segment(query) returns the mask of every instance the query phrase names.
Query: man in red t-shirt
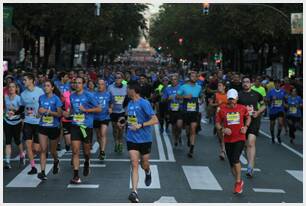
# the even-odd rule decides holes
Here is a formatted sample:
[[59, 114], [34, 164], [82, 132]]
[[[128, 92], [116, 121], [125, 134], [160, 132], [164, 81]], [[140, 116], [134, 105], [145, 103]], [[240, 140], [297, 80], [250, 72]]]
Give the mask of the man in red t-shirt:
[[224, 138], [225, 146], [226, 153], [229, 160], [232, 172], [236, 180], [233, 193], [243, 193], [243, 186], [244, 182], [241, 178], [241, 171], [240, 156], [244, 147], [246, 138], [246, 132], [249, 125], [251, 121], [251, 117], [249, 116], [247, 108], [243, 105], [237, 104], [238, 96], [238, 92], [234, 89], [230, 89], [227, 93], [227, 99], [228, 101], [226, 105], [223, 105], [218, 108], [216, 116], [216, 127], [220, 132], [224, 134]]

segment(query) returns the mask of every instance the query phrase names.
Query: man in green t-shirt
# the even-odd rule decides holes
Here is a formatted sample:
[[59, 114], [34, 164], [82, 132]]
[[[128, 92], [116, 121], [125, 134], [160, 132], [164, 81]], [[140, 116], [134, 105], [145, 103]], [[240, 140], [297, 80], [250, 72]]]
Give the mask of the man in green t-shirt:
[[[254, 85], [250, 88], [253, 90], [257, 92], [262, 95], [263, 99], [265, 99], [266, 95], [266, 91], [264, 87], [262, 86], [261, 85], [261, 77], [259, 76], [258, 75], [254, 83]], [[258, 109], [260, 106], [261, 105], [257, 105]]]

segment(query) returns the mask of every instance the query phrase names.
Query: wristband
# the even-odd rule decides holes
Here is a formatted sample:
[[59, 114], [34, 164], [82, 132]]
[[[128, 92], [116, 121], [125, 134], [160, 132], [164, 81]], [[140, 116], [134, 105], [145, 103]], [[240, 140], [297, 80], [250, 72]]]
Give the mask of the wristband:
[[142, 128], [144, 128], [144, 124], [142, 122], [141, 127]]

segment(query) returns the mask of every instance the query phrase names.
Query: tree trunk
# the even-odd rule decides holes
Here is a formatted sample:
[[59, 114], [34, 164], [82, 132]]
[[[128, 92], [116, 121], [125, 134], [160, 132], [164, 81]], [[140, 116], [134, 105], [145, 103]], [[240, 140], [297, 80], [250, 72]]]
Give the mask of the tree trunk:
[[49, 59], [53, 45], [54, 45], [54, 38], [50, 38], [46, 37], [45, 40], [45, 48], [44, 57], [43, 64], [43, 68], [46, 69], [49, 67]]
[[71, 44], [70, 51], [70, 67], [73, 68], [74, 66], [74, 55], [75, 47], [75, 43], [74, 40]]
[[56, 68], [59, 68], [63, 65], [61, 65], [62, 60], [61, 51], [61, 40], [60, 38], [56, 38], [55, 47], [56, 45], [55, 50], [55, 62]]

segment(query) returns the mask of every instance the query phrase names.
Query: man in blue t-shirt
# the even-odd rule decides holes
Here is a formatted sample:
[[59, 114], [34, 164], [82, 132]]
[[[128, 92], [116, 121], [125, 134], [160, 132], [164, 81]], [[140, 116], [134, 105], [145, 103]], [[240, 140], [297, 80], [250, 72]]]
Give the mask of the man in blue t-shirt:
[[[34, 76], [30, 73], [25, 73], [24, 76], [23, 82], [26, 88], [21, 94], [21, 103], [20, 112], [24, 112], [25, 116], [23, 128], [23, 137], [26, 142], [27, 148], [27, 152], [31, 166], [31, 170], [27, 173], [30, 175], [36, 174], [37, 170], [35, 166], [34, 152], [38, 153], [40, 150], [38, 134], [39, 125], [40, 119], [38, 111], [39, 105], [39, 97], [45, 93], [41, 88], [34, 86]], [[32, 146], [34, 142], [34, 147]]]
[[85, 80], [81, 77], [77, 77], [75, 82], [76, 86], [76, 92], [72, 93], [70, 97], [71, 106], [72, 112], [64, 111], [63, 114], [67, 119], [72, 114], [71, 139], [73, 155], [73, 162], [74, 176], [70, 182], [73, 184], [77, 184], [81, 183], [78, 173], [80, 162], [79, 158], [79, 154], [81, 142], [83, 142], [84, 156], [85, 160], [84, 165], [83, 175], [87, 177], [90, 171], [89, 164], [91, 143], [93, 132], [93, 119], [94, 113], [102, 112], [100, 107], [99, 107], [97, 99], [89, 92], [84, 90], [84, 86]]
[[279, 143], [281, 144], [281, 139], [280, 137], [281, 131], [284, 126], [284, 120], [285, 110], [284, 105], [286, 98], [286, 94], [284, 90], [280, 88], [280, 84], [281, 84], [280, 80], [274, 80], [275, 88], [270, 90], [267, 95], [266, 99], [269, 106], [270, 126], [270, 130], [272, 138], [272, 143], [275, 143], [275, 137], [274, 130], [275, 124], [276, 118], [279, 121], [278, 128], [277, 138]]
[[190, 75], [190, 81], [180, 87], [177, 93], [177, 99], [182, 99], [183, 101], [184, 121], [187, 126], [191, 126], [188, 128], [186, 128], [186, 132], [189, 133], [188, 141], [188, 145], [190, 148], [188, 155], [188, 157], [192, 158], [193, 157], [193, 153], [196, 135], [196, 130], [199, 123], [199, 100], [201, 96], [202, 90], [201, 86], [197, 85], [196, 83], [197, 77], [197, 73], [195, 72], [191, 72]]
[[141, 160], [141, 166], [143, 170], [144, 168], [146, 178], [145, 179], [145, 183], [148, 187], [151, 183], [151, 174], [149, 160], [149, 156], [151, 151], [152, 139], [152, 125], [158, 124], [158, 120], [149, 101], [146, 100], [140, 97], [140, 93], [141, 89], [138, 84], [131, 84], [128, 88], [128, 94], [131, 99], [127, 107], [127, 113], [128, 117], [127, 124], [127, 132], [126, 136], [127, 146], [132, 166], [132, 191], [130, 194], [128, 199], [132, 202], [139, 202], [137, 191], [138, 179], [138, 172], [139, 160]]

